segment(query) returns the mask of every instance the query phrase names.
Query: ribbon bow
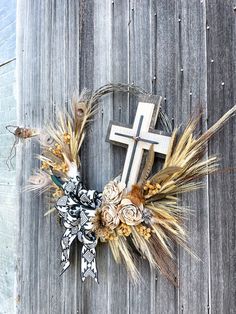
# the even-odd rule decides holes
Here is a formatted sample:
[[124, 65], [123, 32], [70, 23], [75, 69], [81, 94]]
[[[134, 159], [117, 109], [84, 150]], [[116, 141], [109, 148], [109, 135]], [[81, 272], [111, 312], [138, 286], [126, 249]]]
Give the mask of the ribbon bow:
[[79, 176], [72, 178], [66, 183], [62, 183], [54, 176], [53, 181], [63, 189], [65, 195], [58, 199], [56, 204], [56, 208], [63, 220], [63, 224], [66, 229], [61, 239], [62, 254], [61, 256], [62, 270], [61, 275], [70, 265], [70, 251], [71, 245], [75, 238], [77, 237], [79, 241], [83, 243], [81, 255], [81, 276], [83, 282], [87, 276], [91, 276], [97, 282], [96, 252], [95, 248], [97, 244], [97, 239], [95, 234], [92, 230], [92, 219], [96, 213], [96, 208], [100, 207], [101, 203], [102, 194], [94, 190], [88, 190], [84, 188]]

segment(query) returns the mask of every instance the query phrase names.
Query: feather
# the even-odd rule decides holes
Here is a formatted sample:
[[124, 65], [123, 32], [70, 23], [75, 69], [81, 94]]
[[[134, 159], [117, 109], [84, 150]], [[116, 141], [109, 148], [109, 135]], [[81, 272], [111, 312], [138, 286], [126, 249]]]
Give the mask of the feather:
[[34, 175], [30, 176], [28, 179], [28, 183], [23, 189], [23, 191], [27, 192], [34, 191], [46, 191], [50, 189], [52, 185], [52, 182], [49, 175], [45, 172], [41, 171], [36, 171]]
[[130, 193], [129, 193], [125, 196], [132, 201], [131, 202], [137, 206], [139, 206], [139, 205], [144, 203], [145, 200], [143, 196], [142, 187], [141, 189], [140, 185], [136, 184], [137, 185], [133, 185]]
[[151, 250], [154, 257], [155, 262], [161, 274], [165, 276], [173, 285], [177, 287], [178, 286], [177, 271], [177, 267], [175, 262], [171, 256], [163, 249], [157, 236], [154, 234], [151, 238], [149, 242], [149, 249]]
[[152, 144], [148, 153], [148, 155], [146, 161], [145, 166], [142, 172], [140, 179], [138, 183], [139, 185], [143, 185], [143, 184], [147, 179], [151, 172], [153, 166], [155, 153], [154, 150], [154, 145]]
[[56, 175], [51, 175], [51, 178], [54, 184], [59, 187], [62, 188], [62, 187], [64, 183], [60, 178], [55, 176]]

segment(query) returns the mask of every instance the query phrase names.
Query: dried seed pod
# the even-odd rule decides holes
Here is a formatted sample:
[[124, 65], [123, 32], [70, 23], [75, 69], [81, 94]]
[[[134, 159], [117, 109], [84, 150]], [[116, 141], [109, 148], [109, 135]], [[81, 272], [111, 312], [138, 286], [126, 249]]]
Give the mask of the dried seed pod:
[[87, 111], [87, 104], [88, 106], [87, 102], [74, 102], [74, 112], [75, 118], [77, 122], [77, 123], [82, 121], [81, 120], [85, 117], [84, 116]]
[[41, 171], [37, 171], [35, 174], [29, 177], [27, 186], [25, 186], [24, 191], [39, 191], [42, 193], [48, 190], [52, 185], [52, 183], [50, 175], [48, 173]]
[[18, 143], [20, 138], [21, 140], [37, 136], [39, 134], [37, 130], [35, 129], [28, 128], [24, 128], [17, 126], [12, 125], [8, 125], [7, 124], [6, 129], [15, 136], [15, 140], [13, 144], [8, 157], [6, 161], [7, 166], [9, 169], [10, 171], [11, 166], [13, 169], [12, 160], [16, 154], [16, 146]]
[[24, 139], [36, 136], [38, 135], [38, 131], [35, 129], [19, 127], [20, 126], [7, 125], [6, 128], [9, 132], [13, 134], [17, 137], [21, 139]]
[[31, 129], [27, 128], [23, 128], [17, 127], [17, 129], [15, 131], [15, 136], [20, 137], [18, 138], [22, 138], [24, 139], [29, 138], [33, 136], [33, 131]]

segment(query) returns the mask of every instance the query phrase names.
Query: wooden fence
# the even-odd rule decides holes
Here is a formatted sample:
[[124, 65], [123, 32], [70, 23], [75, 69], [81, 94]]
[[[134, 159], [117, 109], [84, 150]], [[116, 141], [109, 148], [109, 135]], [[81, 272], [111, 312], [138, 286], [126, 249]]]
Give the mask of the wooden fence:
[[[170, 117], [174, 118], [175, 125], [186, 122], [196, 108], [202, 105], [205, 109], [205, 118], [201, 128], [209, 127], [225, 112], [235, 104], [236, 62], [236, 3], [232, 0], [95, 0], [19, 0], [17, 11], [17, 92], [19, 119], [21, 125], [39, 127], [53, 119], [58, 108], [67, 104], [76, 88], [97, 88], [108, 82], [134, 83], [163, 97], [162, 105]], [[151, 270], [145, 261], [139, 261], [139, 269], [143, 276], [143, 282], [135, 286], [129, 280], [123, 266], [116, 265], [108, 248], [104, 245], [98, 246], [99, 285], [89, 280], [82, 285], [80, 278], [80, 247], [76, 244], [73, 251], [71, 268], [60, 278], [60, 238], [64, 229], [57, 223], [55, 215], [44, 217], [44, 212], [48, 209], [45, 198], [22, 193], [20, 197], [20, 223], [18, 277], [18, 313], [63, 313], [67, 314], [74, 313], [158, 313], [162, 314], [181, 313], [223, 313], [236, 313], [236, 255], [235, 240], [236, 172], [215, 174], [205, 181], [206, 187], [201, 191], [184, 198], [183, 202], [192, 208], [194, 214], [189, 217], [188, 226], [191, 246], [201, 259], [199, 262], [181, 250], [176, 250], [179, 269], [180, 287], [176, 289], [155, 271]], [[123, 167], [125, 149], [112, 146], [104, 141], [110, 119], [127, 123], [133, 121], [137, 103], [126, 95], [113, 95], [102, 100], [103, 111], [98, 113], [94, 122], [89, 129], [83, 151], [83, 178], [89, 186], [99, 189]], [[234, 119], [217, 135], [209, 146], [209, 152], [222, 156], [222, 167], [236, 167], [236, 124]], [[29, 140], [18, 153], [18, 166], [20, 170], [19, 183], [22, 187], [35, 164], [32, 157], [39, 149], [36, 142]]]

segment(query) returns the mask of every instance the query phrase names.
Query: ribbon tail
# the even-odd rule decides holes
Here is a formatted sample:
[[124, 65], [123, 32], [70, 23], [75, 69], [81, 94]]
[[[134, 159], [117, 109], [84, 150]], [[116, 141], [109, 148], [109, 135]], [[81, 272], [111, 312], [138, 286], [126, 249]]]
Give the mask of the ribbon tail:
[[96, 251], [94, 247], [89, 247], [89, 245], [83, 245], [81, 253], [81, 277], [83, 282], [87, 277], [91, 277], [98, 283], [97, 273], [96, 256]]
[[63, 274], [70, 265], [70, 259], [69, 261], [70, 255], [70, 251], [71, 245], [75, 238], [76, 238], [76, 234], [72, 234], [72, 230], [68, 228], [64, 233], [61, 239], [61, 245], [62, 251], [61, 258], [62, 270], [60, 274], [60, 276]]

